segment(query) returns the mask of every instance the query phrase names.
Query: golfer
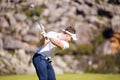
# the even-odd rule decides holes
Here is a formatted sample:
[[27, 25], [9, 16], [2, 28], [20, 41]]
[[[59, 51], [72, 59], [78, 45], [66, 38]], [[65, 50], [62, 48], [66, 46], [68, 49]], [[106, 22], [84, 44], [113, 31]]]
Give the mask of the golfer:
[[42, 36], [43, 34], [43, 39], [41, 41], [42, 44], [41, 45], [34, 55], [33, 58], [33, 64], [36, 70], [37, 75], [39, 79], [40, 80], [56, 80], [55, 73], [53, 68], [51, 64], [52, 60], [51, 62], [51, 57], [53, 54], [54, 49], [57, 47], [61, 48], [59, 49], [64, 49], [69, 48], [69, 44], [68, 42], [72, 40], [76, 40], [77, 38], [76, 39], [76, 34], [74, 33], [76, 33], [75, 29], [71, 26], [69, 26], [61, 33], [59, 33], [51, 31], [47, 33], [43, 33]]

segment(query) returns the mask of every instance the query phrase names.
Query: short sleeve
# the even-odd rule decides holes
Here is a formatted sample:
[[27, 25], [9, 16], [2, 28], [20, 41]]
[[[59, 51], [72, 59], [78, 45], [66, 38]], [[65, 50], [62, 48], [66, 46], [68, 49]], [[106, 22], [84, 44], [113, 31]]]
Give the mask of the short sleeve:
[[65, 41], [60, 41], [63, 43], [64, 47], [64, 49], [69, 48], [69, 43]]
[[51, 32], [46, 33], [46, 36], [50, 38], [51, 38], [52, 36], [53, 38], [55, 33], [51, 31]]

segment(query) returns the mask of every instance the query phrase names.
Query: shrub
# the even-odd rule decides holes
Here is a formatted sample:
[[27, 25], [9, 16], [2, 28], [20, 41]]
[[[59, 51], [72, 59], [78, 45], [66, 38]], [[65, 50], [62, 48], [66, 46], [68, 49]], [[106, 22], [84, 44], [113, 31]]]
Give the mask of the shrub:
[[35, 9], [35, 11], [34, 11], [31, 9], [24, 10], [26, 15], [29, 17], [35, 16], [34, 15], [34, 14], [38, 16], [41, 14], [42, 10], [43, 9], [39, 6], [36, 6]]
[[70, 46], [70, 47], [66, 49], [62, 50], [58, 48], [56, 48], [55, 53], [57, 55], [62, 55], [66, 54], [73, 55], [73, 54], [76, 49], [75, 43], [74, 45], [71, 41]]
[[[120, 61], [119, 63], [120, 59], [120, 54], [116, 54], [118, 55], [94, 55], [93, 58], [92, 65], [91, 65], [86, 68], [86, 72], [97, 73], [120, 73]], [[94, 69], [93, 65], [97, 65], [96, 69], [95, 67]]]
[[104, 2], [106, 0], [95, 0], [96, 3]]
[[89, 55], [93, 53], [93, 49], [94, 49], [92, 45], [93, 44], [81, 44], [77, 47], [77, 51], [80, 55], [81, 54]]
[[93, 40], [93, 44], [95, 48], [101, 44], [104, 40], [104, 38], [102, 32], [99, 33], [99, 34], [95, 36]]
[[120, 4], [120, 0], [108, 0], [108, 3], [115, 4], [119, 5]]

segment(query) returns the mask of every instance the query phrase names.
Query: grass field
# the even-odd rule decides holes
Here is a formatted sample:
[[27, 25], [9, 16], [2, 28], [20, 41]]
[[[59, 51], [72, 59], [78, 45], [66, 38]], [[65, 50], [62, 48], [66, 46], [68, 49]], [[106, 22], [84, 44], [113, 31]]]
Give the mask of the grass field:
[[[60, 75], [61, 74], [57, 75], [57, 80], [120, 80], [120, 74], [62, 74]], [[36, 75], [10, 75], [8, 76], [0, 76], [0, 80], [38, 80]]]

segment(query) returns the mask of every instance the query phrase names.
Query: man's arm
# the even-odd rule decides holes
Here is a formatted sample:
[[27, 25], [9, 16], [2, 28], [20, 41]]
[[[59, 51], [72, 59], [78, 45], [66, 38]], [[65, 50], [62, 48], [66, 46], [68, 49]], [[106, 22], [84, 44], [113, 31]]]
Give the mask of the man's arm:
[[56, 33], [52, 32], [49, 32], [45, 34], [45, 37], [48, 38], [46, 39], [50, 41], [55, 45], [61, 49], [64, 49], [65, 47], [65, 46], [62, 41], [59, 40], [53, 37], [53, 35]]
[[42, 38], [40, 41], [40, 46], [46, 45], [50, 40], [54, 45], [55, 45], [61, 49], [64, 49], [64, 47], [63, 43], [56, 39], [52, 38], [46, 39], [43, 35]]
[[62, 42], [54, 38], [49, 38], [50, 41], [55, 45], [61, 49], [64, 49], [64, 46]]
[[49, 41], [49, 39], [46, 39], [45, 34], [46, 34], [44, 30], [43, 32], [41, 32], [42, 39], [40, 41], [40, 46], [46, 45]]

